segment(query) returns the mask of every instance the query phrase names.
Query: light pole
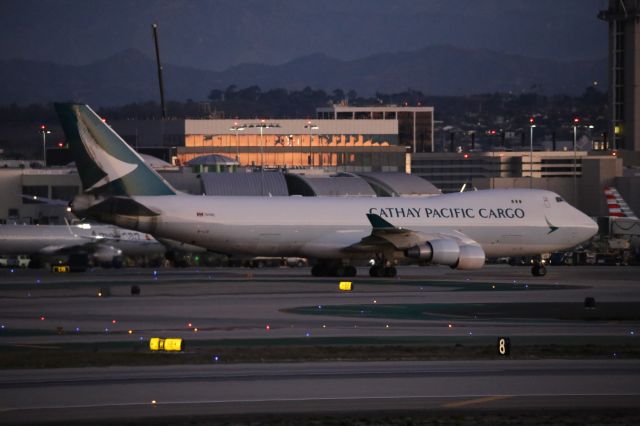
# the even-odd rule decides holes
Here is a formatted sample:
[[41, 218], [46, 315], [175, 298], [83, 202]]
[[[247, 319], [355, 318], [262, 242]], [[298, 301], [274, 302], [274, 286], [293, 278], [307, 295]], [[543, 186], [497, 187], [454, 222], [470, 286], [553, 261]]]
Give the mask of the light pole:
[[532, 115], [529, 119], [530, 127], [530, 188], [532, 188], [533, 170], [533, 131], [534, 127], [536, 127], [535, 123], [535, 119]]
[[572, 121], [573, 123], [573, 151], [574, 155], [573, 162], [573, 202], [574, 206], [578, 206], [577, 193], [577, 128], [580, 122], [579, 117], [574, 117]]
[[43, 139], [43, 157], [44, 167], [46, 167], [46, 136], [47, 134], [51, 134], [51, 131], [47, 130], [45, 125], [41, 125], [40, 127]]
[[312, 166], [313, 159], [312, 148], [312, 130], [316, 130], [320, 127], [310, 121], [308, 121], [306, 125], [304, 127], [308, 129], [309, 131], [309, 138], [310, 142], [309, 143], [309, 155], [308, 166]]
[[238, 132], [246, 129], [246, 125], [240, 125], [236, 122], [234, 122], [234, 125], [229, 129], [236, 132], [236, 160], [238, 163], [238, 165], [240, 165], [239, 156], [239, 136]]
[[259, 127], [260, 131], [260, 146], [261, 164], [260, 168], [261, 172], [261, 195], [264, 195], [264, 148], [263, 133], [263, 129], [271, 128], [276, 127], [280, 127], [280, 124], [266, 123], [263, 118], [255, 127]]

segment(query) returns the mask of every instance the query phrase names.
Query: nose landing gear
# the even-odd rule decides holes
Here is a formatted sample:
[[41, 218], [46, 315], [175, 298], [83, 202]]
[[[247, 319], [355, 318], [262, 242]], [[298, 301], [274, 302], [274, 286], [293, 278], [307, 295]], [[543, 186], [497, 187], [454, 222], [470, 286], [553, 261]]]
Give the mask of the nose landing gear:
[[547, 272], [547, 270], [544, 264], [541, 260], [537, 259], [538, 260], [534, 260], [533, 265], [531, 271], [533, 276], [545, 276]]

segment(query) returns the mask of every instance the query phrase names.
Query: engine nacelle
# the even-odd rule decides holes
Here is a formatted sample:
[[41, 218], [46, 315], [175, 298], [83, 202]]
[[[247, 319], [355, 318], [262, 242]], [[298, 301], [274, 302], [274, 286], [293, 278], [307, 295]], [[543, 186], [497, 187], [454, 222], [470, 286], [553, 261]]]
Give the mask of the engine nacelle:
[[433, 252], [429, 243], [422, 245], [417, 245], [405, 250], [405, 256], [409, 257], [409, 258], [429, 261], [431, 260]]
[[479, 269], [484, 265], [485, 261], [485, 252], [480, 246], [476, 245], [463, 245], [459, 247], [459, 258], [457, 263], [450, 267], [457, 269]]
[[425, 244], [417, 245], [406, 250], [405, 255], [410, 258], [428, 261], [432, 263], [452, 266], [457, 264], [460, 256], [460, 248], [456, 241], [449, 239], [437, 239], [435, 240], [427, 241]]
[[117, 257], [122, 256], [122, 250], [116, 248], [111, 246], [105, 245], [101, 245], [92, 253], [92, 257], [99, 263], [110, 263], [114, 261]]
[[440, 239], [436, 240], [433, 240], [429, 242], [433, 251], [433, 256], [431, 260], [432, 263], [447, 265], [454, 265], [457, 263], [460, 256], [460, 247], [456, 241], [451, 239]]

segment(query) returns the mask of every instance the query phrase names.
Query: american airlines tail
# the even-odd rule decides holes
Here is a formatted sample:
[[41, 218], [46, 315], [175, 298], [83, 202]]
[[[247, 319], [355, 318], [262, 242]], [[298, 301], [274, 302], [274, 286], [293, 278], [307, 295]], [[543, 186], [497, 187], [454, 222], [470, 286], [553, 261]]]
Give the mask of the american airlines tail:
[[55, 107], [76, 162], [85, 193], [111, 196], [166, 195], [176, 195], [177, 191], [157, 173], [147, 165], [141, 157], [87, 105], [77, 104], [60, 104], [56, 103]]
[[610, 217], [621, 217], [633, 219], [638, 219], [638, 218], [623, 198], [616, 188], [612, 187], [605, 187], [604, 192]]

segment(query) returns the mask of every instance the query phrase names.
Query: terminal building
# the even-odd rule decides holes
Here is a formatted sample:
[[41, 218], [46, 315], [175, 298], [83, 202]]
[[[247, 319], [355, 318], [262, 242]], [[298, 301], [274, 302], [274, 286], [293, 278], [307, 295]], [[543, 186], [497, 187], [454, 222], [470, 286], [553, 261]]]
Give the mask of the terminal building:
[[357, 107], [345, 105], [333, 105], [329, 107], [317, 108], [317, 118], [323, 120], [384, 120], [397, 122], [397, 145], [408, 147], [411, 153], [434, 152], [434, 108], [426, 106], [377, 106]]
[[312, 120], [293, 119], [273, 120], [185, 119], [181, 120], [117, 120], [109, 124], [129, 143], [139, 151], [161, 158], [176, 165], [183, 165], [201, 155], [221, 155], [235, 159], [240, 167], [259, 167], [285, 169], [308, 168], [319, 168], [335, 172], [392, 172], [405, 171], [409, 164], [406, 146], [399, 143], [397, 119], [353, 120], [322, 119]]
[[640, 93], [637, 89], [640, 85], [640, 0], [609, 0], [607, 9], [600, 12], [598, 17], [608, 23], [609, 57], [609, 118], [610, 128], [609, 133], [612, 137], [612, 149], [617, 149], [627, 165], [640, 166]]

